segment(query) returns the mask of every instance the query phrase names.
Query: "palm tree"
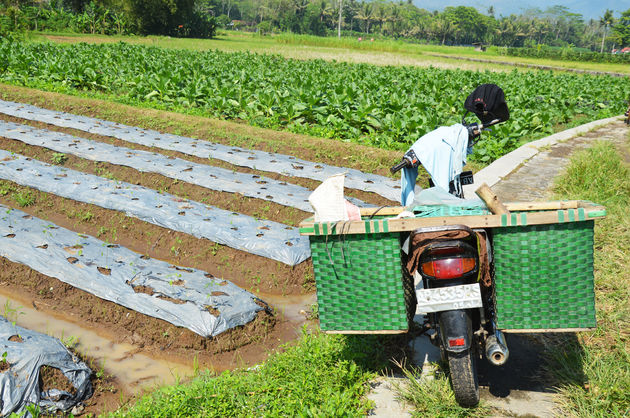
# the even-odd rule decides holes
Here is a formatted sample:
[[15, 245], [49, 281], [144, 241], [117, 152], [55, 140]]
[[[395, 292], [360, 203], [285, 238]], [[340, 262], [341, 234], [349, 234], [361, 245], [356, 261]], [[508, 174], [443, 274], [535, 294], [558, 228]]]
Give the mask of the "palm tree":
[[385, 4], [379, 3], [377, 6], [375, 11], [373, 21], [378, 22], [382, 34], [382, 29], [383, 25], [387, 20], [387, 13]]
[[366, 33], [369, 34], [370, 24], [372, 20], [374, 11], [373, 4], [371, 3], [362, 2], [361, 8], [355, 17], [360, 20], [365, 22]]
[[389, 7], [387, 20], [390, 24], [391, 35], [396, 36], [399, 32], [399, 23], [403, 20], [401, 15], [401, 11], [400, 7], [393, 3]]
[[608, 28], [612, 23], [613, 25], [614, 21], [613, 14], [611, 10], [607, 9], [604, 14], [604, 15], [600, 20], [600, 24], [604, 26], [604, 32], [602, 40], [601, 48], [600, 53], [603, 53], [604, 45], [607, 33]]
[[333, 8], [330, 6], [326, 0], [321, 0], [320, 5], [320, 22], [325, 23], [325, 19], [326, 20], [330, 17], [332, 17], [333, 12]]
[[456, 33], [459, 29], [457, 24], [450, 20], [439, 16], [433, 23], [433, 27], [432, 31], [439, 37], [441, 37], [441, 44], [444, 45], [447, 37], [452, 35]]
[[498, 26], [495, 31], [499, 39], [499, 42], [504, 46], [511, 46], [514, 36], [515, 32], [515, 28], [513, 22], [507, 18], [505, 18], [500, 21]]

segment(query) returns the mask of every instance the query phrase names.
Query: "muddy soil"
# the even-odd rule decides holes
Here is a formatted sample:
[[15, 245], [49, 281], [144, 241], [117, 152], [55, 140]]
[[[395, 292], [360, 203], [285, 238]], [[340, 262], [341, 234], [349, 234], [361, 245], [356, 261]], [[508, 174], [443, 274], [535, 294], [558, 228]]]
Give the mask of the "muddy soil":
[[[314, 288], [312, 265], [309, 260], [292, 267], [264, 257], [247, 253], [203, 239], [148, 223], [116, 211], [107, 209], [46, 193], [11, 182], [0, 180], [0, 203], [12, 207], [76, 232], [97, 237], [104, 241], [126, 247], [138, 253], [169, 262], [176, 266], [197, 268], [207, 272], [211, 275], [231, 281], [241, 287], [252, 291], [283, 295], [298, 294], [310, 291]], [[17, 193], [27, 193], [35, 197], [35, 203], [26, 207], [19, 207], [13, 197]]]

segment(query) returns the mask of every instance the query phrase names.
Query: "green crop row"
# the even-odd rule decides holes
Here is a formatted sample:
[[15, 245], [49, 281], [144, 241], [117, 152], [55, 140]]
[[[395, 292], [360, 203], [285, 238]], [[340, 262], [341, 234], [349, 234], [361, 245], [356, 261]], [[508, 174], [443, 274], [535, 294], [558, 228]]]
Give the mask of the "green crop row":
[[500, 54], [519, 57], [528, 57], [548, 59], [555, 59], [573, 61], [594, 62], [617, 63], [630, 63], [630, 54], [612, 54], [608, 52], [604, 53], [577, 50], [573, 48], [563, 48], [544, 46], [540, 45], [537, 47], [530, 48], [524, 47], [497, 47], [496, 49]]
[[56, 44], [0, 41], [0, 81], [70, 93], [99, 94], [121, 101], [227, 119], [242, 120], [254, 125], [305, 133], [367, 144], [387, 149], [404, 150], [420, 136], [438, 126], [461, 121], [464, 99], [480, 83], [495, 83], [504, 88], [511, 111], [511, 120], [497, 127], [478, 148], [477, 159], [488, 162], [516, 147], [523, 136], [529, 139], [551, 133], [556, 125], [592, 120], [622, 113], [627, 97], [628, 79], [536, 71], [502, 73], [354, 64], [315, 60], [305, 61], [286, 59], [279, 56], [211, 51], [201, 52], [129, 45], [124, 43], [92, 45], [85, 44], [63, 45]]

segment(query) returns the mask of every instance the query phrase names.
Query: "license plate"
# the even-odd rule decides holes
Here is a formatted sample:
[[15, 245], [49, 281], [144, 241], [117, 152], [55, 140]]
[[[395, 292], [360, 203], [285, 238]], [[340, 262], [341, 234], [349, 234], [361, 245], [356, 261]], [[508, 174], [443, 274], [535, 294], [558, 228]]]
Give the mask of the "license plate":
[[416, 314], [438, 312], [447, 310], [464, 309], [481, 307], [482, 303], [479, 283], [461, 285], [432, 289], [420, 289], [416, 290], [417, 300], [417, 305]]

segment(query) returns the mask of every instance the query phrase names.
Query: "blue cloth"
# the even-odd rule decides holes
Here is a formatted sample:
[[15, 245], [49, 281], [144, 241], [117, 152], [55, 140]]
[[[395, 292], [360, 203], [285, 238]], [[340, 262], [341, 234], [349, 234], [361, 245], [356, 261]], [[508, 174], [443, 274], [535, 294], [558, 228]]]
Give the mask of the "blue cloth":
[[401, 180], [401, 202], [402, 206], [407, 206], [413, 202], [415, 195], [414, 189], [416, 183], [416, 179], [418, 175], [418, 167], [405, 167], [402, 169]]
[[[416, 141], [411, 147], [421, 163], [430, 175], [436, 186], [448, 191], [450, 181], [454, 180], [456, 176], [460, 174], [466, 162], [468, 143], [468, 132], [466, 127], [461, 124], [457, 124], [450, 126], [444, 126], [426, 134]], [[418, 169], [405, 168], [401, 177], [401, 202], [403, 206], [411, 203], [415, 195], [414, 188]]]

